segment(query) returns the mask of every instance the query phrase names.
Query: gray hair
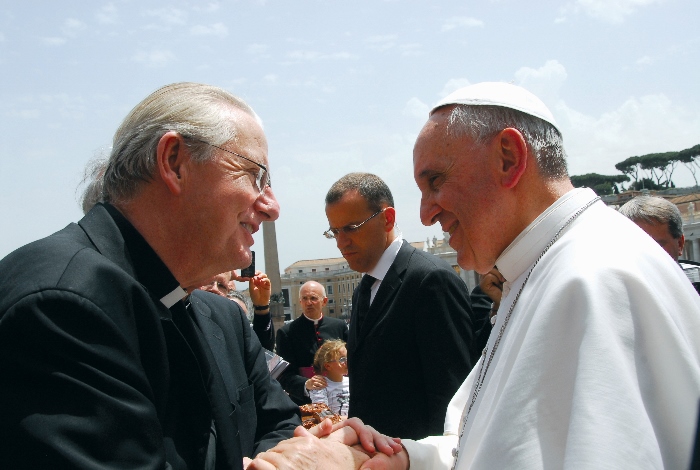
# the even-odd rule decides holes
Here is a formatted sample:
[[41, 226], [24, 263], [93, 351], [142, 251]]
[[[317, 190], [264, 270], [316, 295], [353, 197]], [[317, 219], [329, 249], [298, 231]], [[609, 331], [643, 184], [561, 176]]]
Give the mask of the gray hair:
[[672, 237], [678, 240], [683, 234], [683, 223], [680, 211], [676, 205], [669, 201], [663, 198], [653, 196], [643, 195], [635, 198], [624, 204], [619, 210], [620, 213], [633, 221], [642, 221], [652, 224], [666, 224]]
[[448, 121], [447, 134], [451, 137], [469, 137], [478, 145], [483, 146], [505, 128], [515, 128], [522, 133], [529, 148], [535, 157], [540, 174], [547, 179], [560, 179], [568, 177], [566, 157], [561, 134], [553, 125], [541, 119], [526, 113], [508, 107], [482, 105], [478, 106], [462, 105], [455, 105], [450, 114]]
[[376, 175], [368, 173], [351, 173], [344, 176], [332, 185], [327, 194], [324, 202], [328, 205], [336, 203], [348, 192], [355, 190], [366, 200], [370, 209], [375, 212], [381, 210], [383, 205], [390, 207], [394, 207], [394, 202], [392, 194], [390, 190], [384, 181]]
[[94, 205], [104, 201], [103, 186], [104, 179], [103, 178], [108, 161], [106, 157], [102, 157], [91, 160], [86, 166], [81, 184], [85, 184], [80, 203], [83, 213], [87, 214]]
[[227, 297], [233, 301], [233, 299], [237, 299], [241, 301], [246, 307], [247, 312], [243, 312], [249, 316], [253, 310], [252, 301], [247, 297], [240, 291], [231, 289], [227, 293]]
[[203, 162], [213, 158], [212, 146], [206, 144], [220, 145], [236, 139], [236, 121], [234, 110], [240, 110], [252, 116], [261, 123], [254, 111], [242, 100], [220, 88], [203, 84], [183, 82], [165, 86], [157, 90], [132, 109], [115, 133], [112, 149], [103, 179], [103, 189], [104, 199], [109, 202], [124, 202], [133, 198], [141, 184], [152, 179], [156, 168], [156, 150], [161, 137], [169, 131], [173, 131], [190, 138], [187, 143], [195, 161]]

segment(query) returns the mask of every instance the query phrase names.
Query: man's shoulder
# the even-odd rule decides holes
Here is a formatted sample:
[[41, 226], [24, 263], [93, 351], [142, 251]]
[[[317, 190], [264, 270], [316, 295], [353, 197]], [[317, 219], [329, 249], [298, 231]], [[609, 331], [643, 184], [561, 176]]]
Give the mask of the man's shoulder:
[[435, 273], [452, 277], [459, 278], [459, 277], [451, 265], [441, 258], [435, 255], [418, 249], [405, 242], [402, 249], [397, 256], [394, 263], [398, 267], [404, 266], [408, 273], [417, 274]]
[[337, 318], [326, 316], [324, 316], [324, 320], [323, 321], [326, 326], [335, 327], [347, 327], [347, 325], [344, 320]]
[[90, 248], [90, 242], [78, 225], [72, 223], [60, 231], [46, 237], [23, 246], [8, 255], [0, 261], [0, 271], [3, 275], [0, 279], [0, 304], [5, 305], [13, 304], [15, 300], [31, 293], [59, 287], [61, 283], [66, 281], [66, 274], [76, 262], [80, 262], [84, 258], [97, 262], [90, 254], [82, 252]]
[[[136, 291], [140, 291], [143, 297], [147, 291], [134, 279], [133, 274], [124, 268], [125, 264], [120, 265], [97, 250], [90, 237], [80, 225], [72, 223], [63, 229], [49, 236], [21, 247], [0, 261], [0, 303], [0, 315], [23, 299], [45, 299], [49, 296], [54, 299], [69, 298], [83, 298], [106, 310], [122, 309], [135, 300]], [[139, 288], [133, 289], [136, 284]]]

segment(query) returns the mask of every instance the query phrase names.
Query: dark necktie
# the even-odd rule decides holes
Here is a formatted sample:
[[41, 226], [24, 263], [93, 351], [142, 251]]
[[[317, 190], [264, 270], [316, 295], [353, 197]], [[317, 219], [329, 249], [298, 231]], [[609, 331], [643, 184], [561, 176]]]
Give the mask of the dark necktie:
[[371, 288], [376, 279], [370, 275], [366, 274], [363, 277], [359, 286], [358, 305], [358, 318], [359, 322], [358, 327], [362, 327], [363, 322], [370, 308]]

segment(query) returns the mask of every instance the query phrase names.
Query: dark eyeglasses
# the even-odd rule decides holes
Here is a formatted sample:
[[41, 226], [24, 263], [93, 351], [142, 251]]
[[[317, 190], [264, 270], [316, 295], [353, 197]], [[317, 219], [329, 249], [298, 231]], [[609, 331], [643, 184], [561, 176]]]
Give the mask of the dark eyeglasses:
[[263, 165], [249, 158], [232, 151], [226, 149], [197, 138], [189, 136], [182, 136], [185, 138], [203, 143], [223, 151], [241, 158], [258, 166], [259, 168], [255, 177], [255, 184], [260, 193], [263, 193], [266, 187], [271, 186], [271, 177], [267, 168]]
[[360, 227], [373, 218], [384, 211], [386, 208], [376, 212], [372, 215], [361, 223], [353, 225], [354, 224], [347, 225], [343, 227], [337, 228], [330, 228], [322, 234], [327, 238], [330, 239], [335, 239], [339, 233], [343, 233], [347, 235], [356, 232]]

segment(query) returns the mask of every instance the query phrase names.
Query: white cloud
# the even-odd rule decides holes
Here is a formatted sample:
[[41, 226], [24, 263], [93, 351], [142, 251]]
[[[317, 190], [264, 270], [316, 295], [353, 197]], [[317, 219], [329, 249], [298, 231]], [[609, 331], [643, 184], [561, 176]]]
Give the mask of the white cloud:
[[417, 43], [413, 43], [409, 44], [404, 44], [399, 47], [402, 56], [406, 57], [413, 56], [417, 56], [423, 53], [422, 45]]
[[105, 24], [116, 24], [118, 21], [118, 12], [116, 6], [111, 2], [105, 5], [95, 14], [96, 18], [100, 23]]
[[390, 49], [396, 46], [397, 35], [376, 35], [368, 37], [365, 41], [370, 49], [380, 51], [385, 51]]
[[430, 106], [424, 103], [416, 97], [412, 97], [406, 104], [403, 110], [403, 114], [408, 116], [426, 119], [430, 110]]
[[611, 23], [619, 23], [624, 21], [625, 17], [634, 13], [638, 9], [656, 3], [661, 3], [665, 0], [577, 0], [572, 8], [576, 12], [582, 11], [589, 16]]
[[149, 9], [143, 15], [154, 18], [159, 22], [155, 25], [149, 25], [148, 29], [168, 29], [167, 26], [182, 25], [186, 24], [187, 18], [187, 13], [183, 10], [172, 8], [162, 8], [158, 9]]
[[195, 11], [199, 11], [207, 13], [211, 13], [215, 12], [219, 10], [221, 6], [219, 2], [210, 2], [204, 5], [194, 5], [193, 8]]
[[515, 74], [515, 78], [519, 85], [527, 89], [533, 93], [546, 103], [556, 103], [560, 89], [567, 77], [567, 73], [565, 67], [556, 60], [549, 60], [541, 67], [536, 69], [528, 67], [521, 67]]
[[70, 95], [66, 93], [59, 93], [55, 94], [40, 94], [22, 95], [9, 102], [5, 103], [7, 109], [2, 115], [14, 118], [27, 120], [41, 118], [53, 120], [52, 126], [64, 119], [79, 120], [85, 116], [87, 105], [86, 101], [82, 96], [76, 95]]
[[18, 110], [14, 109], [9, 111], [3, 114], [11, 118], [22, 119], [26, 120], [39, 118], [42, 114], [39, 110], [35, 109], [20, 109]]
[[358, 58], [354, 55], [346, 52], [342, 52], [327, 54], [323, 54], [316, 51], [302, 50], [296, 50], [287, 54], [287, 58], [296, 61], [308, 61], [331, 60], [348, 60]]
[[82, 30], [86, 29], [86, 25], [82, 21], [72, 18], [67, 18], [61, 28], [61, 32], [66, 36], [71, 37], [75, 37]]
[[222, 23], [216, 23], [209, 26], [199, 25], [193, 26], [190, 30], [190, 34], [197, 36], [214, 36], [219, 38], [223, 38], [228, 36], [228, 28]]
[[451, 79], [446, 82], [439, 94], [440, 98], [443, 98], [453, 92], [460, 88], [467, 86], [471, 84], [468, 79], [460, 78], [458, 79]]
[[175, 55], [171, 51], [165, 50], [153, 50], [149, 52], [143, 51], [139, 51], [131, 57], [134, 62], [143, 64], [150, 67], [162, 67], [173, 61], [175, 59]]
[[67, 41], [65, 38], [59, 37], [43, 37], [41, 39], [44, 44], [48, 46], [52, 46], [55, 47], [64, 45]]
[[636, 60], [636, 64], [639, 65], [650, 65], [653, 63], [653, 59], [651, 57], [647, 56], [643, 56]]
[[447, 20], [443, 23], [442, 30], [443, 32], [452, 30], [459, 27], [473, 28], [474, 27], [484, 27], [484, 22], [480, 20], [470, 17], [454, 17]]
[[[597, 117], [585, 115], [568, 107], [564, 102], [560, 102], [554, 109], [558, 123], [562, 129], [569, 158], [570, 174], [583, 174], [593, 172], [605, 174], [617, 174], [614, 164], [632, 156], [658, 152], [678, 150], [689, 147], [698, 143], [697, 129], [700, 129], [700, 116], [696, 113], [673, 104], [664, 94], [630, 97], [619, 106]], [[680, 166], [673, 178], [678, 184], [683, 177], [692, 179]]]
[[250, 54], [257, 55], [262, 55], [266, 53], [269, 49], [269, 46], [264, 44], [251, 44], [246, 48], [246, 52]]

